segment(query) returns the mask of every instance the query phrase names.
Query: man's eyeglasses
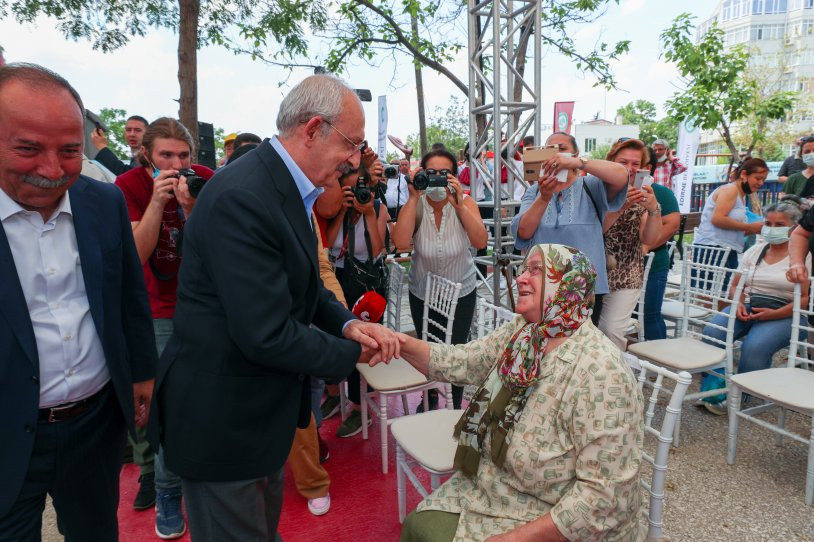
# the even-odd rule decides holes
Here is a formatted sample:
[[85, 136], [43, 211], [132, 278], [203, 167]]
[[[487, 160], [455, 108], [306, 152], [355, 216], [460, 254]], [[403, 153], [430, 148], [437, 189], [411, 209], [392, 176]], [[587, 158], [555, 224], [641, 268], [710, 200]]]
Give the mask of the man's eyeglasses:
[[364, 140], [360, 143], [355, 143], [341, 131], [337, 128], [329, 121], [327, 119], [323, 119], [325, 123], [342, 136], [355, 151], [352, 153], [358, 152], [362, 154], [367, 150], [368, 144], [366, 140]]
[[542, 264], [537, 263], [533, 264], [523, 264], [518, 267], [518, 276], [528, 272], [532, 277], [539, 276], [542, 272], [544, 268]]

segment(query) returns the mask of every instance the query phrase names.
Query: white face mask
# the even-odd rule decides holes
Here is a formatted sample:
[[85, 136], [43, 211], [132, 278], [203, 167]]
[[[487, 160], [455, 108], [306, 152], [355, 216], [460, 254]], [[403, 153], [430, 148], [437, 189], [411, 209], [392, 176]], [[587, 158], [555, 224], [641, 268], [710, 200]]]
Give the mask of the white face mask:
[[425, 192], [428, 198], [433, 201], [438, 202], [445, 200], [447, 197], [447, 189], [444, 187], [429, 187]]
[[667, 156], [666, 154], [660, 157], [659, 157], [657, 161], [660, 163], [662, 163], [666, 161], [667, 160]]
[[773, 245], [788, 242], [789, 238], [789, 227], [778, 227], [762, 226], [761, 235], [767, 243]]
[[805, 165], [810, 167], [814, 166], [814, 153], [807, 153], [802, 155], [802, 159], [805, 164]]

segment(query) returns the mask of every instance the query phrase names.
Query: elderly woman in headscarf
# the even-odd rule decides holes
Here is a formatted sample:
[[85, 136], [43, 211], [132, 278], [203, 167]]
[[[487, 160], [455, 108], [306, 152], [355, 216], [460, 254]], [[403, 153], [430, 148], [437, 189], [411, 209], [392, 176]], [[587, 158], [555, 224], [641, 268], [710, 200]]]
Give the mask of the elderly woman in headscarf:
[[530, 248], [517, 280], [519, 296], [516, 308], [519, 315], [484, 338], [464, 345], [431, 344], [401, 335], [401, 356], [433, 380], [480, 386], [455, 429], [458, 445], [455, 458], [456, 473], [421, 503], [405, 520], [401, 541], [542, 540], [581, 540], [636, 541], [644, 539], [642, 498], [638, 482], [643, 432], [641, 393], [618, 348], [591, 323], [590, 317], [596, 274], [588, 258], [579, 250], [562, 245], [540, 244]]

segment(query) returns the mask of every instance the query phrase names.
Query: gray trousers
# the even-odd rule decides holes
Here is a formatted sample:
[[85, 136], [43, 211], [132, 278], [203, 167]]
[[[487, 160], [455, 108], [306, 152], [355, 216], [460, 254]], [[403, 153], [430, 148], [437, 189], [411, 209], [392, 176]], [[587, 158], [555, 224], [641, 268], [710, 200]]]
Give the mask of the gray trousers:
[[283, 493], [283, 468], [267, 477], [257, 479], [231, 482], [211, 482], [182, 479], [182, 485], [191, 538], [193, 542], [281, 542], [277, 529], [282, 507]]

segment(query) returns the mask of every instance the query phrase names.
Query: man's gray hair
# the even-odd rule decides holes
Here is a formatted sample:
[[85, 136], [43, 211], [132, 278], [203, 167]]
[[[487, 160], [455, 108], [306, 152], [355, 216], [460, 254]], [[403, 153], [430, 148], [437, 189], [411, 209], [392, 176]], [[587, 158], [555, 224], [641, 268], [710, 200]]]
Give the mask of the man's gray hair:
[[669, 147], [669, 145], [666, 139], [660, 138], [654, 141], [652, 145], [654, 146], [657, 145], [661, 145], [665, 147]]
[[84, 122], [85, 112], [83, 103], [79, 94], [70, 84], [67, 80], [55, 72], [37, 64], [20, 62], [16, 63], [10, 63], [0, 67], [0, 88], [13, 81], [21, 82], [33, 88], [65, 89], [71, 95], [78, 105]]
[[[343, 100], [347, 94], [352, 94], [361, 105], [354, 90], [336, 76], [320, 74], [310, 76], [295, 86], [283, 100], [280, 107], [276, 121], [277, 128], [280, 136], [285, 137], [290, 136], [294, 129], [314, 117], [319, 116], [333, 124], [342, 112]], [[327, 134], [330, 129], [328, 125], [323, 125], [323, 134]]]

